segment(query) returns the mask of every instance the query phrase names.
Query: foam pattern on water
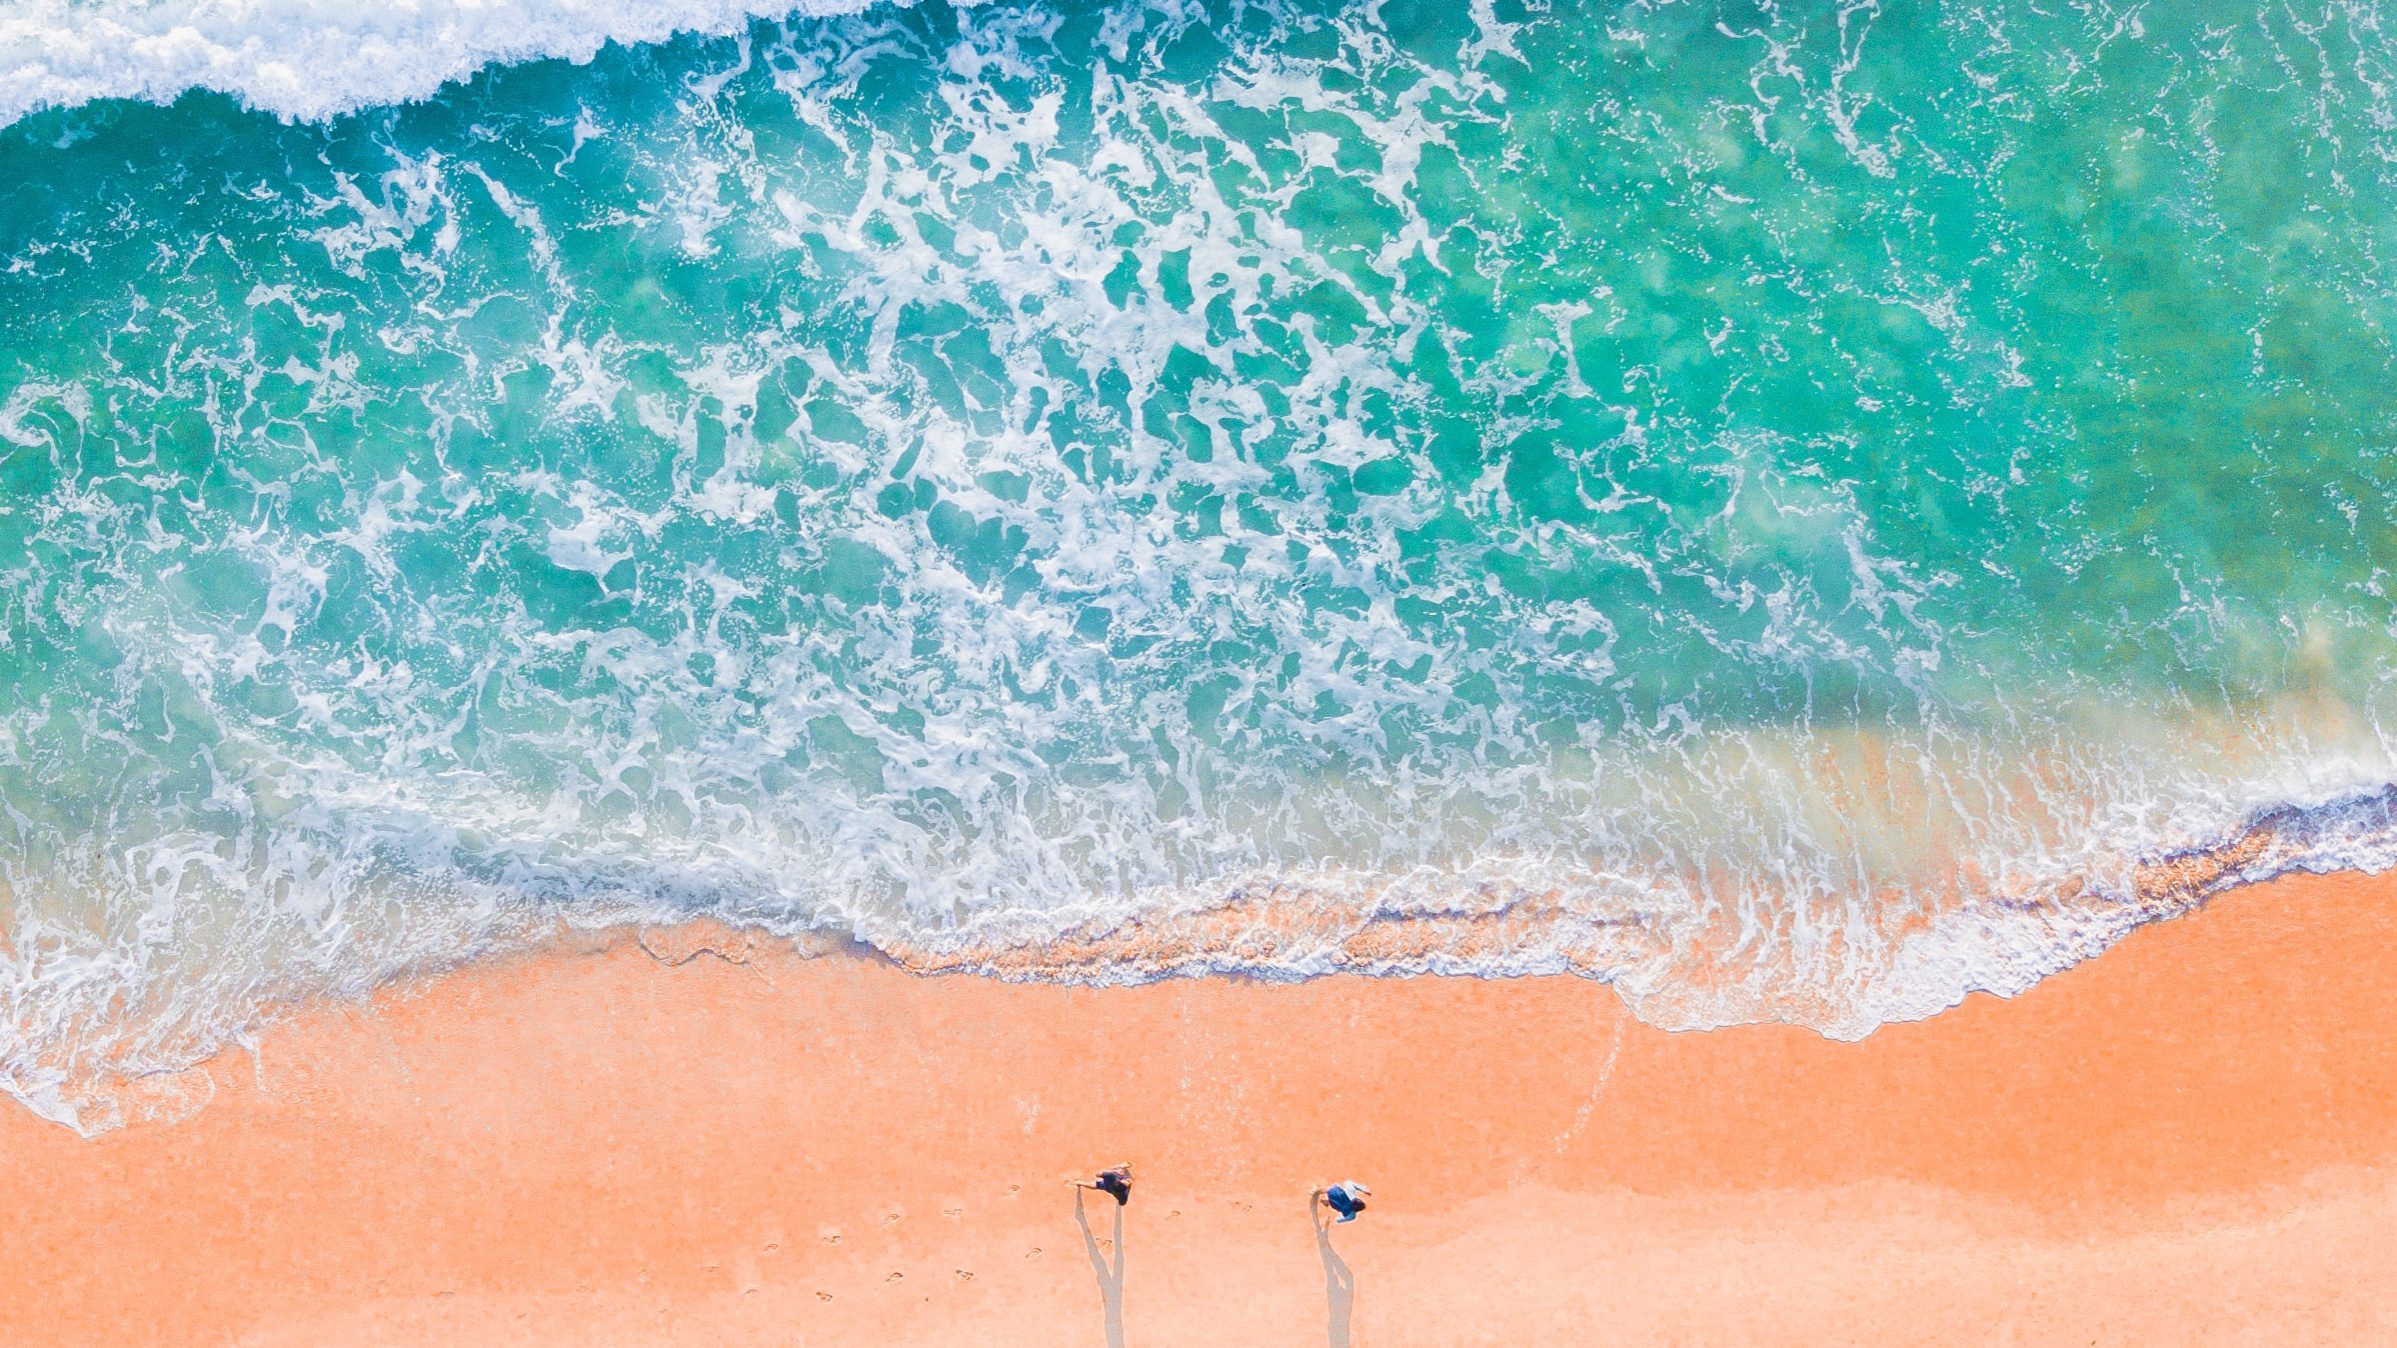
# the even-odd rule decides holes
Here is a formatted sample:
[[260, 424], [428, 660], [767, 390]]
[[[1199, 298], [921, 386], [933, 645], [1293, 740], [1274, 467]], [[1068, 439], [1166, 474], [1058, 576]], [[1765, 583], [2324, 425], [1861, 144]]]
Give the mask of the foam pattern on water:
[[[1200, 973], [1586, 973], [1677, 1028], [1776, 1018], [1845, 1036], [2033, 981], [2243, 879], [2388, 861], [2391, 482], [2391, 49], [2369, 7], [1970, 7], [1393, 4], [998, 4], [810, 18], [493, 72], [420, 105], [292, 126], [210, 96], [165, 108], [81, 99], [208, 86], [298, 116], [418, 95], [477, 63], [739, 22], [737, 6], [514, 40], [494, 9], [388, 70], [302, 62], [314, 83], [167, 68], [6, 86], [0, 146], [0, 873], [7, 883], [0, 1085], [83, 1129], [186, 1100], [183, 1070], [273, 1012], [586, 926], [712, 917], [940, 969], [1105, 982]], [[260, 71], [334, 32], [304, 7], [218, 10]], [[60, 45], [124, 9], [9, 10], [4, 42]]]
[[587, 61], [605, 45], [658, 42], [679, 34], [728, 34], [761, 17], [856, 12], [867, 0], [642, 0], [416, 0], [403, 4], [357, 4], [342, 0], [0, 0], [0, 126], [44, 108], [72, 107], [100, 99], [141, 99], [168, 104], [190, 90], [215, 90], [282, 118], [320, 119], [366, 107], [419, 99], [490, 64], [549, 58]]

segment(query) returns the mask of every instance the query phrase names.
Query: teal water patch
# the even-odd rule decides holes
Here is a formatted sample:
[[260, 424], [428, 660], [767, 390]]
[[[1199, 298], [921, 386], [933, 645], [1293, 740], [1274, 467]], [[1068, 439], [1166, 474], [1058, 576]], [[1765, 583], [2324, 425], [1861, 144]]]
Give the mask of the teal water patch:
[[[1129, 977], [1201, 969], [1592, 973], [1665, 1025], [1779, 1017], [1842, 1035], [2038, 979], [2151, 917], [2139, 863], [2235, 838], [2274, 809], [2337, 805], [2241, 868], [2383, 864], [2394, 532], [2392, 45], [2371, 7], [1388, 4], [927, 5], [492, 70], [425, 103], [287, 125], [213, 94], [42, 111], [0, 131], [0, 844], [9, 903], [5, 1083], [56, 1118], [105, 1122], [101, 1083], [190, 1063], [278, 1004], [450, 963], [554, 924], [709, 915], [1024, 976]], [[1109, 933], [1181, 931], [1189, 956], [1107, 960]]]

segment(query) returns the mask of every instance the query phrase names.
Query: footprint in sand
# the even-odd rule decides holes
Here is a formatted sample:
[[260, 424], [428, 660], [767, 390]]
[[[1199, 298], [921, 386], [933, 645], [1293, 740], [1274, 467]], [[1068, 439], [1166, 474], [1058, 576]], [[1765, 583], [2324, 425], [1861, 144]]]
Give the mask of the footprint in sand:
[[887, 1226], [902, 1220], [904, 1214], [904, 1210], [894, 1209], [886, 1212], [881, 1220], [881, 1225]]
[[904, 1274], [898, 1271], [893, 1271], [886, 1279], [886, 1283], [891, 1283], [903, 1280]]
[[967, 1281], [971, 1281], [975, 1276], [972, 1271], [961, 1269], [956, 1269], [955, 1274], [960, 1280]]
[[1042, 1250], [1038, 1246], [1029, 1250], [1025, 1258], [1029, 1259], [1038, 1257], [1042, 1254]]
[[825, 1245], [836, 1245], [840, 1243], [842, 1237], [839, 1229], [827, 1226], [819, 1229], [819, 1238]]
[[823, 1291], [819, 1291], [815, 1294], [820, 1301], [828, 1302], [833, 1300], [833, 1294]]

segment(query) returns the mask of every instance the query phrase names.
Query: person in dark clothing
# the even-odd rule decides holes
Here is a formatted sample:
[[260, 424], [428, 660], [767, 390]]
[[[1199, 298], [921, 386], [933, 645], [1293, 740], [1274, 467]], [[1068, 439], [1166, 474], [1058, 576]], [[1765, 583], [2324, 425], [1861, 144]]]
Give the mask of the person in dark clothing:
[[1126, 1163], [1101, 1171], [1092, 1181], [1077, 1180], [1071, 1182], [1077, 1187], [1097, 1190], [1113, 1197], [1120, 1206], [1128, 1204], [1131, 1188], [1132, 1176], [1130, 1163]]
[[1314, 1191], [1312, 1197], [1331, 1209], [1341, 1223], [1353, 1221], [1366, 1207], [1365, 1199], [1370, 1196], [1370, 1188], [1354, 1180], [1346, 1180]]

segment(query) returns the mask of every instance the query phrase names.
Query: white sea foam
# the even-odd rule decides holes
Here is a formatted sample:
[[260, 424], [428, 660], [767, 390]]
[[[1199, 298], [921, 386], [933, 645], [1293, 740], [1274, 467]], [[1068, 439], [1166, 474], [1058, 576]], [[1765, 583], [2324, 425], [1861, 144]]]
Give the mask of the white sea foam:
[[683, 34], [720, 35], [763, 17], [857, 13], [875, 0], [404, 0], [388, 4], [333, 0], [7, 0], [0, 4], [0, 126], [41, 110], [118, 97], [168, 103], [194, 88], [226, 92], [251, 107], [289, 119], [319, 120], [366, 107], [418, 100], [489, 65], [552, 58], [587, 61], [607, 44], [650, 44]]

